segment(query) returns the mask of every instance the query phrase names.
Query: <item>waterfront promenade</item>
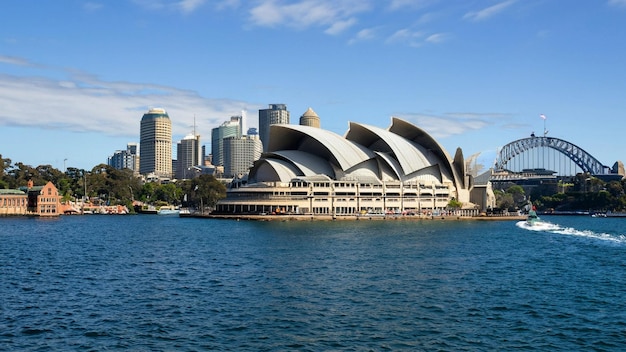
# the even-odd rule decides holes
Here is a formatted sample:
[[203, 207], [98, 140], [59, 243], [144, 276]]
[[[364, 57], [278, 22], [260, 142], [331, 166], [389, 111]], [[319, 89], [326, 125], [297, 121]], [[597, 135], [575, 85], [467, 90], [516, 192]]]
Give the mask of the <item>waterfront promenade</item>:
[[391, 215], [375, 214], [353, 215], [314, 215], [306, 214], [256, 215], [243, 215], [239, 214], [235, 215], [225, 214], [180, 214], [181, 217], [234, 220], [271, 221], [379, 221], [383, 220], [394, 221], [415, 221], [428, 220], [451, 221], [518, 221], [527, 219], [522, 215], [465, 216], [449, 215], [440, 215], [436, 216], [430, 215]]

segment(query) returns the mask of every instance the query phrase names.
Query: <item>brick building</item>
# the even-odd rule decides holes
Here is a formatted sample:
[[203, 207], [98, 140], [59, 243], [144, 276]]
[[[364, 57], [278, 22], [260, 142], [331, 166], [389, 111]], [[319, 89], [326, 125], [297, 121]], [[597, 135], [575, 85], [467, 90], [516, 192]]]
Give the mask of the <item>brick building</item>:
[[57, 189], [53, 183], [49, 182], [43, 186], [34, 186], [30, 180], [27, 187], [22, 187], [19, 189], [0, 189], [0, 216], [26, 215], [33, 216], [57, 216], [61, 214], [60, 198]]

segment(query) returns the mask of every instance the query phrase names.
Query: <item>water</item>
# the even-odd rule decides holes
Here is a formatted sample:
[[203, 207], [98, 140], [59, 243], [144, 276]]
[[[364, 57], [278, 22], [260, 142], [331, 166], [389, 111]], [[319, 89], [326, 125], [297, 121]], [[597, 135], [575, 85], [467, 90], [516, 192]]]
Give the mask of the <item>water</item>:
[[265, 222], [188, 219], [150, 215], [131, 216], [72, 216], [50, 219], [0, 218], [0, 350], [21, 351], [116, 351], [196, 351], [213, 350], [236, 351], [407, 350], [445, 351], [536, 350], [624, 350], [626, 345], [626, 245], [624, 219], [580, 217], [544, 217], [555, 227], [536, 232], [519, 226], [514, 222], [443, 221]]

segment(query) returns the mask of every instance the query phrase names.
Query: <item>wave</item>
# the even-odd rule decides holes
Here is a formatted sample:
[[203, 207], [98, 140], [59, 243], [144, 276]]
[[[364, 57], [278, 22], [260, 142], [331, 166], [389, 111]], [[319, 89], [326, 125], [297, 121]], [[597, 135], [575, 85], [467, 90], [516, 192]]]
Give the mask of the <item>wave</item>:
[[618, 235], [600, 232], [596, 232], [589, 230], [580, 230], [570, 227], [566, 227], [548, 222], [543, 221], [532, 226], [528, 225], [527, 221], [520, 221], [516, 223], [517, 227], [527, 230], [532, 231], [550, 232], [550, 233], [582, 237], [617, 243], [622, 244], [626, 244], [626, 235]]

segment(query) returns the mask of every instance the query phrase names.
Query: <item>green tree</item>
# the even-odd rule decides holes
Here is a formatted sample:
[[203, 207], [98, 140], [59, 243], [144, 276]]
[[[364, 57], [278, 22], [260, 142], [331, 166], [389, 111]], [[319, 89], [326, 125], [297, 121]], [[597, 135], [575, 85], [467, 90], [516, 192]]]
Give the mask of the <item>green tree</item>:
[[218, 201], [226, 196], [226, 186], [212, 175], [200, 175], [199, 177], [189, 180], [184, 181], [181, 185], [182, 197], [188, 199], [182, 202], [184, 206], [193, 207], [200, 209], [203, 208], [213, 209]]
[[507, 210], [512, 211], [515, 209], [516, 204], [511, 193], [500, 191], [502, 190], [494, 190], [494, 193], [496, 197], [496, 208], [503, 210]]
[[166, 204], [170, 204], [179, 205], [181, 201], [183, 193], [182, 189], [176, 185], [172, 183], [167, 183], [169, 184], [158, 185], [155, 190], [154, 194], [155, 200], [159, 200], [165, 202]]
[[507, 188], [506, 193], [510, 194], [512, 197], [514, 202], [518, 205], [522, 203], [526, 202], [526, 198], [524, 188], [518, 185], [514, 185]]
[[459, 209], [462, 207], [463, 203], [462, 203], [457, 200], [453, 198], [448, 203], [447, 207], [448, 209], [452, 209], [454, 210]]
[[7, 173], [11, 166], [11, 159], [5, 158], [4, 159], [0, 153], [0, 189], [5, 189], [9, 188], [9, 181], [7, 175]]

